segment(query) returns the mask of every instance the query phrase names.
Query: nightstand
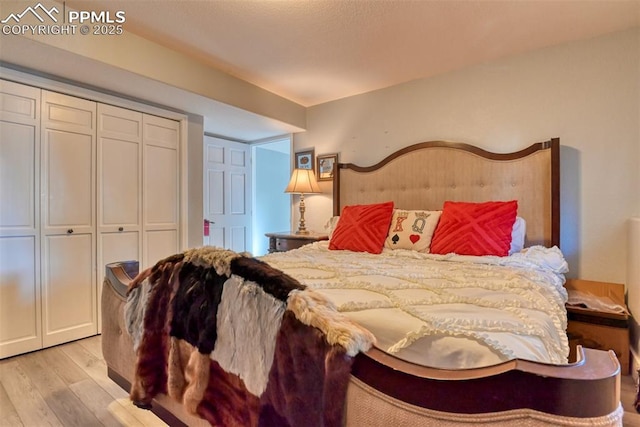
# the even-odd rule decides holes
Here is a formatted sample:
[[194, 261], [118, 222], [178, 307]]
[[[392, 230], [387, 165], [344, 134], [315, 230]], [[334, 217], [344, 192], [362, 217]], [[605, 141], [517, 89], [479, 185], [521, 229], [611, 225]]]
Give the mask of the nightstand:
[[[568, 320], [567, 333], [570, 345], [570, 351], [569, 362], [575, 362], [575, 348], [577, 344], [590, 348], [614, 351], [620, 363], [622, 375], [629, 375], [630, 359], [629, 315], [625, 313], [613, 313], [575, 306], [567, 305], [567, 314]], [[569, 279], [564, 286], [569, 292], [573, 290], [580, 291], [599, 297], [606, 297], [608, 301], [612, 301], [624, 307], [624, 285], [620, 284], [574, 279]]]
[[319, 233], [311, 232], [308, 234], [295, 234], [295, 232], [278, 232], [274, 233], [266, 233], [266, 235], [269, 239], [269, 253], [278, 252], [283, 252], [298, 248], [304, 245], [319, 241], [328, 240], [328, 235], [325, 233]]

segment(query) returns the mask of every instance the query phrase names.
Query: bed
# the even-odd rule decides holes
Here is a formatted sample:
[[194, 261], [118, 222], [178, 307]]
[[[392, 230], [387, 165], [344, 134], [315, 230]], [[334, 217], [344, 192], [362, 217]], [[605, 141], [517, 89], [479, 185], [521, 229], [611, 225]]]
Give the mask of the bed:
[[[200, 329], [189, 339], [188, 325], [164, 324], [164, 329], [179, 328], [179, 339], [163, 337], [150, 344], [131, 332], [131, 315], [125, 316], [126, 295], [148, 283], [163, 283], [168, 291], [189, 280], [185, 265], [202, 265], [202, 249], [193, 249], [161, 262], [154, 271], [139, 272], [135, 261], [107, 265], [102, 298], [104, 356], [112, 379], [132, 392], [132, 399], [140, 406], [159, 411], [171, 424], [206, 425], [199, 416], [222, 425], [303, 425], [376, 425], [452, 425], [469, 424], [512, 425], [622, 425], [622, 411], [619, 400], [620, 368], [613, 352], [578, 348], [576, 361], [567, 361], [568, 348], [562, 284], [565, 268], [559, 247], [559, 139], [553, 139], [510, 154], [495, 154], [461, 143], [427, 142], [406, 147], [369, 168], [339, 163], [334, 179], [334, 215], [344, 221], [345, 207], [378, 206], [387, 210], [392, 202], [389, 231], [404, 222], [424, 230], [430, 220], [423, 212], [441, 212], [436, 225], [450, 218], [450, 207], [485, 206], [486, 201], [517, 201], [517, 217], [527, 226], [522, 249], [510, 247], [508, 256], [453, 255], [447, 252], [447, 240], [434, 231], [428, 240], [437, 254], [392, 246], [416, 238], [416, 228], [407, 234], [386, 232], [381, 254], [330, 249], [345, 233], [337, 227], [332, 239], [282, 254], [271, 254], [258, 260], [244, 254], [233, 254], [212, 274], [225, 278], [239, 277], [289, 301], [282, 322], [295, 339], [281, 330], [272, 332], [276, 348], [263, 368], [263, 384], [253, 384], [251, 378], [260, 377], [216, 356], [209, 367], [212, 342], [203, 341]], [[475, 295], [483, 308], [506, 318], [482, 317], [482, 312], [450, 311], [469, 303], [469, 297], [455, 291], [453, 283], [476, 282], [495, 293], [493, 299]], [[190, 395], [184, 391], [188, 370], [205, 362], [211, 374], [196, 400], [185, 410]], [[132, 349], [146, 346], [165, 356], [152, 362], [169, 373], [153, 388], [156, 378], [143, 378], [144, 364]], [[400, 324], [408, 325], [407, 331], [386, 333], [389, 312], [400, 312]], [[445, 303], [438, 316], [421, 311], [423, 299], [437, 299]], [[289, 366], [298, 380], [293, 397], [274, 385], [287, 383]], [[309, 370], [298, 367], [298, 360], [315, 361], [317, 386], [310, 386]], [[456, 267], [443, 273], [447, 280], [425, 277], [419, 266], [438, 272], [443, 264]], [[225, 393], [211, 394], [218, 382], [242, 397], [223, 404]], [[215, 405], [232, 407], [228, 413], [243, 412], [244, 419], [215, 415]], [[173, 365], [179, 366], [179, 387], [164, 385]], [[520, 321], [514, 330], [526, 339], [515, 345], [504, 329]], [[531, 293], [547, 293], [545, 303], [532, 303]], [[289, 297], [274, 293], [274, 283], [281, 283]], [[354, 294], [347, 299], [337, 292], [346, 286]], [[398, 282], [410, 283], [409, 290], [395, 291]], [[526, 280], [526, 292], [510, 284]], [[219, 342], [229, 342], [221, 328], [217, 335]], [[255, 328], [244, 327], [229, 334], [235, 336]], [[171, 313], [165, 294], [162, 311]], [[356, 258], [370, 258], [358, 268]], [[515, 294], [505, 295], [504, 288], [515, 288]], [[495, 276], [495, 270], [504, 270], [508, 276]], [[298, 341], [314, 344], [296, 348]], [[177, 396], [183, 405], [165, 395]], [[427, 361], [419, 358], [426, 353], [431, 355]], [[480, 331], [470, 328], [474, 325], [486, 328]], [[513, 222], [508, 237], [513, 241]], [[261, 399], [253, 399], [247, 388]], [[365, 319], [367, 309], [374, 314]]]

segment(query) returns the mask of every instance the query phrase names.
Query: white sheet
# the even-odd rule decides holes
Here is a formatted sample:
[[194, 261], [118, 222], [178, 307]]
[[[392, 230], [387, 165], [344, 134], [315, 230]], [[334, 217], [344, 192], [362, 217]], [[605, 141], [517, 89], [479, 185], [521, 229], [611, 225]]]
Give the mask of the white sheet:
[[563, 286], [567, 264], [559, 249], [536, 246], [507, 257], [481, 257], [423, 254], [411, 251], [386, 249], [379, 255], [346, 251], [329, 251], [327, 242], [318, 242], [293, 251], [270, 254], [260, 258], [327, 296], [346, 315], [371, 331], [377, 338], [377, 347], [404, 360], [439, 368], [460, 369], [491, 365], [515, 358], [558, 364], [566, 363], [569, 351], [566, 333], [566, 292]]

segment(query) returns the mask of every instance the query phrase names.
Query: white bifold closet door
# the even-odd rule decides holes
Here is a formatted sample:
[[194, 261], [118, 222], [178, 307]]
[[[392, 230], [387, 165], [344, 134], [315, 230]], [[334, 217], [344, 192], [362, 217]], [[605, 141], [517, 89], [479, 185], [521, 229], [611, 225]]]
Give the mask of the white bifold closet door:
[[100, 332], [100, 297], [106, 263], [138, 259], [142, 269], [151, 266], [159, 260], [180, 250], [180, 169], [180, 122], [0, 79], [0, 359], [94, 335]]
[[42, 345], [41, 311], [40, 264], [39, 248], [40, 244], [40, 216], [38, 196], [40, 192], [39, 172], [40, 140], [40, 89], [0, 80], [0, 358], [39, 349]]
[[[142, 269], [151, 266], [161, 259], [179, 251], [179, 150], [179, 123], [176, 121], [104, 104], [98, 104], [97, 155], [97, 186], [98, 190], [97, 217], [98, 241], [98, 277], [103, 278], [106, 264], [119, 261], [138, 260]], [[101, 295], [102, 282], [98, 282], [98, 295]], [[99, 320], [101, 312], [98, 304]]]
[[[131, 260], [140, 261], [142, 257], [142, 146], [143, 113], [104, 104], [98, 104], [97, 155], [97, 221], [98, 296], [102, 294], [102, 278], [105, 273], [105, 266], [110, 263]], [[98, 304], [98, 330], [101, 330], [101, 315], [100, 304]]]
[[96, 102], [47, 91], [42, 91], [41, 154], [41, 227], [43, 346], [46, 347], [97, 334], [96, 243], [95, 232], [96, 202], [95, 196], [96, 180]]
[[167, 256], [174, 254], [179, 251], [179, 208], [180, 204], [179, 181], [179, 143], [180, 127], [177, 121], [151, 115], [143, 114], [143, 254], [141, 268], [153, 266], [157, 261]]
[[[106, 264], [119, 261], [138, 260], [142, 269], [151, 266], [161, 259], [179, 251], [179, 150], [179, 123], [176, 121], [104, 104], [98, 104], [97, 178], [98, 198], [97, 210], [98, 246], [98, 276], [103, 278]], [[101, 295], [101, 280], [98, 284], [98, 295]]]

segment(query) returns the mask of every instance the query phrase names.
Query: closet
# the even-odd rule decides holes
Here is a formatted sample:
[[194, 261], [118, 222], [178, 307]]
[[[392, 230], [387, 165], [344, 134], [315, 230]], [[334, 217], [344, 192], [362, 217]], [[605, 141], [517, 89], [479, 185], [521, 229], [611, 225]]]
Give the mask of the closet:
[[0, 359], [100, 333], [99, 301], [105, 264], [116, 261], [134, 259], [146, 266], [179, 250], [179, 159], [180, 125], [178, 121], [8, 81], [0, 81]]

